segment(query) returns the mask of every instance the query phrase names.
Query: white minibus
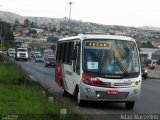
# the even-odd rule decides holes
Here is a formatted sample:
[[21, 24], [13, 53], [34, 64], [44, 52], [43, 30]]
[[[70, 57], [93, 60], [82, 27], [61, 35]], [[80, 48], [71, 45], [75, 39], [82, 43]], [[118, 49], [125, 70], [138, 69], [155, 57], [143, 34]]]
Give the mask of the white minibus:
[[124, 102], [127, 109], [131, 109], [134, 107], [135, 101], [139, 98], [141, 90], [141, 83], [142, 79], [141, 76], [141, 72], [139, 52], [135, 41], [133, 38], [122, 36], [107, 35], [91, 34], [81, 34], [76, 36], [64, 38], [59, 40], [57, 46], [56, 54], [55, 75], [55, 80], [57, 84], [61, 87], [64, 95], [69, 93], [77, 98], [77, 102], [79, 106], [83, 105], [87, 101], [103, 101], [120, 102]]

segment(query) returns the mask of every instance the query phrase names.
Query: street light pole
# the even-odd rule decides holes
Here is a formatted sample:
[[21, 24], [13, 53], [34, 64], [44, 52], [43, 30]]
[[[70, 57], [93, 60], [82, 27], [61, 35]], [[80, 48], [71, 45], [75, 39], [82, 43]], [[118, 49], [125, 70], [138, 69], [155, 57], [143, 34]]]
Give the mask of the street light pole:
[[72, 2], [67, 3], [70, 5], [69, 16], [69, 35], [71, 31], [70, 17], [71, 19], [71, 5], [75, 3]]

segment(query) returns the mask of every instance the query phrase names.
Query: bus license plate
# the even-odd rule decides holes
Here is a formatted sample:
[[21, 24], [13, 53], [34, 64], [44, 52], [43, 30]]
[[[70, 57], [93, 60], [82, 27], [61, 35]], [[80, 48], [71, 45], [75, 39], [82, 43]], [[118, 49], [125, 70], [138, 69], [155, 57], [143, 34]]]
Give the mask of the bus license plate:
[[105, 92], [108, 94], [113, 95], [119, 94], [118, 93], [118, 91], [116, 90], [109, 90]]

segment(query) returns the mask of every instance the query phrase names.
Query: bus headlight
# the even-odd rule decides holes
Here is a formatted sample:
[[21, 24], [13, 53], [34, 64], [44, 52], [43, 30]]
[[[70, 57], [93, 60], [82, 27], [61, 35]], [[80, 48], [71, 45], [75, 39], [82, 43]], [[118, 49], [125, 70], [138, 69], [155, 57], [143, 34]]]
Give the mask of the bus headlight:
[[98, 99], [100, 96], [100, 94], [98, 93], [96, 95]]

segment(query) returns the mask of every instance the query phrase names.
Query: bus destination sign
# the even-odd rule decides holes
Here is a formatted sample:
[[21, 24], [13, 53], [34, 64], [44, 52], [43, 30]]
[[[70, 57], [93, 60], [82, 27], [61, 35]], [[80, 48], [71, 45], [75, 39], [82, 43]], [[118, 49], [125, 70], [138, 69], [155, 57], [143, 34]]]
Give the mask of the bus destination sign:
[[110, 47], [110, 43], [104, 42], [106, 43], [98, 42], [86, 42], [86, 47]]

